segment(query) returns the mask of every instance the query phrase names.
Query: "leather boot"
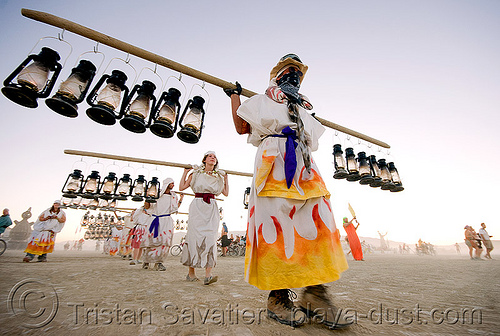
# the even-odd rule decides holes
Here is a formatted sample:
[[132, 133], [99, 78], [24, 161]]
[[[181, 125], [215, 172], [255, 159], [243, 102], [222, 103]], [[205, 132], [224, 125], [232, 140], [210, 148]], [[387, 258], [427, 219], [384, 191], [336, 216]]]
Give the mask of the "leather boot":
[[272, 290], [269, 295], [267, 305], [267, 309], [268, 317], [274, 319], [279, 322], [283, 324], [289, 325], [293, 327], [297, 327], [302, 325], [305, 321], [305, 316], [293, 303], [292, 299], [296, 298], [296, 294], [289, 289], [283, 289], [279, 290]]
[[333, 304], [328, 296], [326, 289], [324, 285], [307, 286], [302, 293], [299, 303], [299, 307], [306, 315], [308, 319], [312, 318], [317, 323], [323, 323], [331, 329], [338, 329], [345, 328], [351, 325], [354, 321], [347, 320], [341, 310], [337, 309]]

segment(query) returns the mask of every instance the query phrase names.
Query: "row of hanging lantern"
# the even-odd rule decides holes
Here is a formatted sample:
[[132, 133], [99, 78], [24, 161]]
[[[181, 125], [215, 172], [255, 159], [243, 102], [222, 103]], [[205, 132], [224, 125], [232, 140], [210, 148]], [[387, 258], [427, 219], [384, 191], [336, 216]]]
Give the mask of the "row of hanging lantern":
[[[188, 100], [184, 110], [180, 114], [181, 106], [179, 100], [181, 92], [173, 87], [163, 92], [157, 100], [154, 94], [156, 86], [153, 82], [145, 80], [140, 84], [136, 84], [130, 91], [126, 84], [127, 75], [119, 70], [113, 70], [109, 73], [105, 73], [98, 81], [96, 85], [90, 90], [91, 84], [96, 74], [97, 68], [90, 60], [80, 60], [79, 64], [71, 70], [69, 77], [63, 81], [54, 96], [45, 101], [47, 106], [54, 111], [64, 116], [73, 118], [78, 116], [78, 105], [85, 100], [91, 106], [85, 111], [89, 118], [98, 123], [105, 125], [114, 125], [118, 119], [122, 127], [134, 133], [144, 133], [148, 127], [154, 135], [164, 138], [172, 137], [179, 126], [178, 139], [188, 143], [197, 143], [200, 138], [204, 123], [205, 113], [204, 107], [205, 99], [199, 95], [194, 96]], [[39, 53], [30, 55], [5, 79], [2, 93], [10, 100], [20, 105], [30, 108], [38, 108], [38, 98], [48, 98], [62, 69], [59, 54], [51, 48], [43, 47]]]
[[349, 147], [345, 149], [345, 158], [341, 144], [334, 144], [333, 149], [335, 172], [333, 176], [336, 179], [345, 179], [351, 182], [359, 181], [360, 184], [369, 186], [375, 188], [379, 187], [383, 190], [388, 190], [392, 192], [399, 192], [404, 190], [399, 174], [395, 166], [394, 162], [387, 163], [385, 159], [377, 159], [375, 155], [369, 155], [368, 157], [364, 151], [359, 151], [357, 158], [353, 148]]
[[104, 214], [100, 212], [95, 216], [88, 211], [82, 216], [80, 223], [82, 227], [85, 227], [91, 225], [98, 225], [96, 226], [105, 225], [123, 225], [123, 222], [124, 218], [122, 217], [115, 217], [114, 215], [105, 213]]
[[87, 228], [87, 229], [84, 235], [84, 239], [89, 240], [95, 240], [106, 239], [111, 238], [111, 228], [115, 226], [119, 227], [123, 225], [124, 217], [116, 217], [112, 215], [103, 214], [99, 212], [95, 217], [93, 214], [92, 216], [88, 210], [82, 217], [81, 222], [81, 226]]
[[97, 198], [99, 197], [89, 198], [84, 198], [80, 196], [74, 198], [64, 197], [64, 195], [61, 199], [61, 207], [64, 208], [76, 209], [87, 210], [115, 211], [117, 206], [117, 200], [115, 199], [110, 200], [102, 199]]
[[79, 196], [84, 199], [92, 199], [93, 201], [101, 199], [104, 200], [126, 200], [131, 196], [131, 200], [139, 202], [145, 200], [152, 204], [159, 198], [161, 189], [160, 183], [157, 177], [152, 177], [151, 181], [147, 181], [144, 175], [139, 175], [135, 180], [131, 178], [130, 174], [126, 173], [119, 180], [115, 172], [110, 172], [101, 181], [101, 177], [98, 171], [94, 170], [85, 178], [81, 170], [75, 169], [68, 176], [62, 189], [63, 197], [68, 198], [76, 198]]
[[177, 219], [176, 222], [175, 226], [175, 230], [187, 230], [188, 220], [185, 220], [187, 221]]

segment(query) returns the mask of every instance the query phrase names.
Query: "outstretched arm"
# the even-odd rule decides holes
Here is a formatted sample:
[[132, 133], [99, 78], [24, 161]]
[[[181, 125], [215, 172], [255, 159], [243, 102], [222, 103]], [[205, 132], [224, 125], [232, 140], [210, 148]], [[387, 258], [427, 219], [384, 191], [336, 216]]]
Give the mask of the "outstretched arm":
[[237, 111], [241, 103], [240, 96], [242, 89], [241, 85], [236, 81], [236, 89], [224, 89], [224, 92], [230, 97], [231, 101], [231, 106], [233, 121], [236, 130], [238, 134], [245, 134], [250, 133], [250, 127], [247, 122], [237, 115]]
[[224, 173], [224, 187], [222, 193], [223, 195], [227, 197], [229, 193], [228, 176], [227, 172], [225, 175]]
[[187, 177], [188, 172], [193, 168], [185, 168], [179, 184], [179, 190], [182, 191], [188, 188], [190, 185], [192, 178], [192, 174], [189, 175], [189, 177]]

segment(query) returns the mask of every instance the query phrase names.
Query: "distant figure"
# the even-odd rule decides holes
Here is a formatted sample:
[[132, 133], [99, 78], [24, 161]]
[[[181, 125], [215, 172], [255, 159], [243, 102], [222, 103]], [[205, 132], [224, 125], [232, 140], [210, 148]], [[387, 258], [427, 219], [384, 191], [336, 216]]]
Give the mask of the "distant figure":
[[[101, 243], [98, 239], [96, 242], [95, 249], [95, 251], [100, 251], [100, 247]], [[68, 249], [69, 247], [69, 242], [68, 244]]]
[[[474, 230], [471, 226], [466, 225], [464, 228], [465, 230], [464, 234], [465, 236], [465, 243], [469, 249], [469, 254], [471, 259], [481, 260], [480, 256], [482, 251], [481, 242], [481, 241], [478, 236]], [[473, 258], [473, 250], [475, 250], [475, 255]]]
[[[363, 256], [362, 247], [358, 236], [356, 232], [357, 228], [359, 227], [359, 223], [355, 216], [350, 222], [347, 217], [343, 217], [343, 226], [346, 232], [348, 241], [353, 258], [357, 261], [363, 261]], [[356, 221], [357, 225], [355, 227], [352, 221]]]
[[82, 237], [79, 241], [78, 239], [77, 249], [78, 251], [82, 251], [83, 243], [84, 243], [84, 239]]
[[461, 254], [461, 250], [459, 244], [457, 243], [456, 242], [455, 246], [457, 254]]
[[379, 235], [380, 239], [380, 247], [382, 251], [387, 250], [388, 247], [386, 242], [384, 238], [387, 234], [387, 232], [384, 234], [382, 234], [378, 231], [377, 231]]
[[485, 223], [481, 223], [481, 228], [478, 232], [479, 235], [483, 243], [486, 250], [485, 258], [490, 259], [492, 259], [490, 253], [493, 249], [493, 245], [490, 238], [493, 237], [488, 234], [489, 233], [485, 230], [486, 226]]
[[3, 234], [3, 233], [8, 226], [12, 225], [12, 221], [9, 214], [9, 209], [5, 208], [3, 211], [2, 217], [1, 215], [0, 218], [0, 235]]
[[68, 240], [64, 245], [64, 250], [67, 251], [69, 250], [70, 246], [70, 244]]
[[222, 253], [222, 257], [226, 257], [227, 249], [231, 242], [228, 238], [228, 230], [225, 222], [223, 222], [222, 227], [221, 236], [218, 240], [222, 241], [221, 242]]

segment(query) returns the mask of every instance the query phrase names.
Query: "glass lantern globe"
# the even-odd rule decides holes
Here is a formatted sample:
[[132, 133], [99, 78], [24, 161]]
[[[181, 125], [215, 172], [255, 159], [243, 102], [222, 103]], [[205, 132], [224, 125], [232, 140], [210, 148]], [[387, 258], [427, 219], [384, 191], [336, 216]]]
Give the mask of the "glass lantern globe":
[[46, 105], [55, 112], [65, 116], [73, 118], [78, 116], [78, 109], [77, 105], [83, 101], [88, 91], [97, 69], [93, 63], [87, 60], [81, 60], [77, 66], [71, 70], [71, 74], [66, 80], [62, 82], [58, 90], [54, 96], [45, 101]]
[[[125, 85], [127, 78], [126, 74], [119, 70], [113, 70], [111, 74], [104, 74], [87, 97], [87, 103], [91, 106], [86, 112], [89, 118], [98, 123], [105, 125], [114, 125], [117, 119], [121, 116], [123, 103], [128, 94], [129, 90], [127, 86]], [[105, 87], [101, 89], [104, 84], [105, 81], [106, 83]]]
[[135, 85], [130, 94], [130, 97], [127, 97], [127, 104], [130, 103], [125, 110], [125, 116], [120, 120], [120, 124], [126, 129], [135, 133], [144, 133], [149, 125], [149, 121], [148, 118], [150, 114], [150, 110], [156, 105], [156, 98], [154, 95], [154, 91], [156, 88], [155, 84], [146, 80], [140, 85]]
[[201, 136], [204, 121], [205, 111], [203, 107], [205, 100], [200, 96], [195, 96], [189, 100], [180, 119], [180, 123], [181, 129], [177, 134], [178, 138], [184, 142], [193, 144], [198, 142]]
[[[47, 47], [43, 47], [38, 55], [33, 54], [28, 56], [14, 71], [4, 82], [4, 86], [1, 91], [8, 99], [20, 105], [30, 108], [36, 108], [38, 105], [37, 98], [48, 98], [52, 89], [63, 66], [58, 62], [60, 58], [59, 54], [55, 51]], [[51, 71], [53, 75], [49, 78]], [[13, 82], [15, 78], [17, 83]]]

